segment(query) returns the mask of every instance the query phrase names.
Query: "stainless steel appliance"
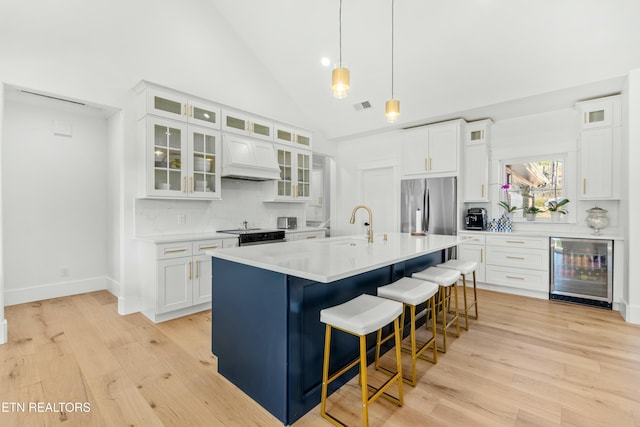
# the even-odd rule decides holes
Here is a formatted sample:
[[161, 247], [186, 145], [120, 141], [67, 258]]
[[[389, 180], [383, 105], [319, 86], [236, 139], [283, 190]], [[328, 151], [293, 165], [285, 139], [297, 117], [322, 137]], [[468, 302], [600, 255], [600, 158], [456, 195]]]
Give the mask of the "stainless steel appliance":
[[297, 217], [278, 217], [277, 220], [277, 228], [280, 229], [296, 229], [297, 227]]
[[457, 221], [456, 217], [457, 207], [457, 182], [456, 177], [445, 177], [443, 178], [433, 178], [401, 180], [401, 232], [414, 232], [418, 230], [434, 234], [457, 235]]
[[257, 228], [242, 228], [244, 229], [224, 230], [219, 230], [218, 232], [238, 235], [239, 242], [239, 246], [245, 246], [281, 242], [285, 241], [285, 232], [282, 230], [264, 230]]
[[467, 212], [465, 219], [465, 228], [468, 230], [485, 230], [487, 226], [487, 213], [485, 208], [469, 208]]
[[551, 237], [550, 242], [550, 299], [589, 305], [611, 309], [612, 305], [613, 270], [613, 240], [566, 238], [559, 238]]

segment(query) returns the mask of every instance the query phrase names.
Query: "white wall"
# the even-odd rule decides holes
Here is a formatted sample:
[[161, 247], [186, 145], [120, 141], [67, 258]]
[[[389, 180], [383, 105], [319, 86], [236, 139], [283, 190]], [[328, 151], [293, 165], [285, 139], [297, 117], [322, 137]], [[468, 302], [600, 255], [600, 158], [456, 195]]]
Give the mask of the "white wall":
[[[6, 343], [8, 338], [7, 322], [4, 316], [5, 297], [4, 296], [5, 281], [4, 266], [4, 218], [3, 199], [1, 196], [0, 199], [0, 344]], [[4, 85], [0, 82], [0, 142], [2, 141], [4, 113]], [[0, 143], [0, 164], [2, 166], [3, 152], [3, 144]], [[2, 195], [3, 181], [1, 172], [0, 175], [0, 195]]]
[[640, 324], [640, 284], [638, 270], [634, 268], [636, 263], [640, 258], [640, 223], [636, 219], [640, 210], [640, 193], [637, 189], [637, 184], [640, 180], [640, 170], [638, 166], [640, 159], [640, 122], [638, 118], [640, 114], [640, 69], [631, 72], [628, 77], [627, 116], [626, 114], [628, 144], [627, 149], [628, 188], [626, 192], [628, 196], [627, 212], [628, 224], [628, 230], [625, 236], [626, 249], [625, 254], [627, 269], [627, 288], [624, 294], [625, 309], [622, 314], [628, 322]]
[[[347, 235], [360, 233], [363, 231], [359, 225], [348, 224], [352, 210], [356, 205], [363, 203], [362, 194], [361, 172], [363, 167], [368, 167], [376, 162], [385, 162], [385, 164], [397, 164], [399, 169], [401, 158], [401, 132], [389, 132], [342, 142], [338, 146], [338, 153], [336, 157], [338, 195], [335, 208], [336, 217], [332, 219], [332, 235]], [[379, 202], [393, 205], [399, 219], [399, 199], [395, 201], [393, 195], [380, 192], [379, 197]], [[376, 212], [373, 212], [374, 218], [374, 232], [393, 231], [376, 229]], [[360, 224], [363, 217], [355, 224]], [[360, 211], [359, 215], [364, 215], [364, 212]], [[399, 192], [399, 178], [397, 184]]]
[[[42, 101], [33, 95], [17, 94], [6, 99], [2, 140], [3, 151], [2, 166], [4, 217], [4, 246], [11, 249], [4, 254], [5, 303], [8, 305], [82, 291], [104, 288], [107, 269], [107, 182], [106, 178], [107, 150], [107, 123], [104, 117], [89, 107], [62, 108], [59, 101]], [[55, 120], [71, 126], [72, 136], [54, 135]]]

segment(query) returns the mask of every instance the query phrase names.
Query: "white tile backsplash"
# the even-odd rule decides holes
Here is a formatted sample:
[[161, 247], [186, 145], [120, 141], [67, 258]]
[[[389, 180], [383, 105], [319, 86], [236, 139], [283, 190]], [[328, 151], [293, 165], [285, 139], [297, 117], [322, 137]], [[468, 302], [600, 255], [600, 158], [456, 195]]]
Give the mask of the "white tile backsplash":
[[[298, 218], [298, 224], [305, 224], [305, 203], [265, 203], [264, 200], [272, 199], [273, 181], [258, 182], [229, 179], [222, 179], [222, 200], [211, 201], [187, 200], [137, 199], [135, 213], [136, 236], [187, 233], [210, 232], [219, 230], [240, 228], [244, 220], [248, 221], [249, 226], [266, 229], [277, 227], [277, 216], [293, 216]], [[184, 224], [179, 224], [179, 215], [184, 215], [186, 220]]]

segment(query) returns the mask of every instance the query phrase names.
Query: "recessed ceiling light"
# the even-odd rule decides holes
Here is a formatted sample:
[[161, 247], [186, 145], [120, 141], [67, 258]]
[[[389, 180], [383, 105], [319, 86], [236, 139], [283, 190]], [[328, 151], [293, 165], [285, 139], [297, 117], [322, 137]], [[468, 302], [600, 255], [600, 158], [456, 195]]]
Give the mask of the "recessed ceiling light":
[[325, 57], [321, 58], [321, 64], [326, 67], [330, 65], [331, 62], [329, 58], [328, 57]]

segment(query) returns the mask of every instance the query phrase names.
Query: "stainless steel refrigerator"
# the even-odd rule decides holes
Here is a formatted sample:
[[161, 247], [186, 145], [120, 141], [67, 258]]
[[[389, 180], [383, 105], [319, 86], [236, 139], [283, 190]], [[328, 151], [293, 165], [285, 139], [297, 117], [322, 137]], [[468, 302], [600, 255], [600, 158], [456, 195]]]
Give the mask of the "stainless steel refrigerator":
[[401, 232], [414, 232], [418, 229], [431, 234], [457, 235], [457, 182], [456, 177], [446, 177], [442, 178], [429, 178], [401, 180]]

